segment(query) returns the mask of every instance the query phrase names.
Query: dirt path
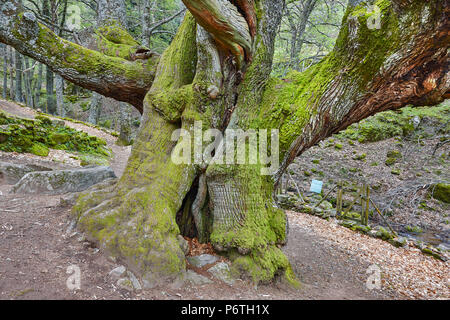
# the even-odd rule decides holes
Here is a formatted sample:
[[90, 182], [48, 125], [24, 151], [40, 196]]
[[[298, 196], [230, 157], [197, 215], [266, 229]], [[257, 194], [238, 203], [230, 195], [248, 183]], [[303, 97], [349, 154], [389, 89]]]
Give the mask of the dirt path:
[[[308, 299], [381, 299], [404, 298], [450, 298], [449, 290], [448, 265], [417, 253], [412, 249], [397, 249], [382, 241], [366, 237], [332, 223], [305, 214], [288, 212], [290, 224], [289, 242], [284, 249], [303, 287], [296, 290], [279, 283], [255, 287], [250, 282], [238, 280], [231, 286], [211, 278], [214, 283], [196, 287], [189, 285], [179, 289], [173, 289], [167, 286], [139, 292], [131, 292], [117, 288], [107, 274], [120, 264], [85, 240], [83, 235], [73, 232], [66, 233], [70, 219], [70, 207], [60, 206], [60, 196], [35, 196], [10, 194], [11, 185], [0, 185], [0, 299], [230, 299], [234, 300], [279, 299], [287, 300]], [[82, 125], [65, 122], [70, 126], [104, 138], [114, 153], [113, 168], [119, 176], [123, 172], [130, 149], [115, 146], [113, 138], [102, 131]], [[368, 267], [378, 263], [382, 272], [382, 290], [369, 290], [366, 286]], [[68, 279], [67, 268], [75, 264], [81, 270], [81, 289], [74, 291], [68, 289], [66, 283]], [[8, 102], [0, 101], [0, 108], [12, 114], [33, 117], [35, 111], [18, 107]], [[26, 162], [29, 158], [20, 160]]]
[[[350, 258], [324, 242], [318, 236], [295, 224], [291, 225], [291, 231], [288, 244], [285, 250], [302, 282], [302, 288], [298, 290], [287, 288], [281, 284], [264, 285], [257, 288], [245, 281], [237, 281], [232, 287], [214, 279], [214, 283], [198, 287], [188, 286], [176, 290], [166, 287], [162, 287], [142, 292], [130, 292], [116, 288], [107, 274], [119, 264], [87, 242], [81, 234], [66, 234], [71, 208], [60, 206], [60, 196], [29, 196], [9, 194], [11, 186], [3, 185], [0, 189], [0, 273], [0, 299], [231, 299], [369, 299], [388, 298], [389, 294], [372, 292], [365, 288], [364, 273], [367, 267], [356, 259]], [[67, 268], [72, 265], [79, 266], [81, 273], [81, 290], [71, 291], [66, 287], [66, 282], [70, 275], [66, 274]]]

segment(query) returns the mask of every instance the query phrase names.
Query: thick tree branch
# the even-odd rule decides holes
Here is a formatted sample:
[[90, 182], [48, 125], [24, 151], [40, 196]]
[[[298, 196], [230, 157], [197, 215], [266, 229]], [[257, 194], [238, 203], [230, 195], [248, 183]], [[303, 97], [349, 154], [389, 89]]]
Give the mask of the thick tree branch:
[[13, 46], [16, 50], [50, 67], [55, 73], [59, 74], [65, 79], [80, 86], [117, 100], [129, 103], [142, 112], [144, 98], [152, 84], [159, 58], [155, 55], [148, 60], [139, 60], [132, 62], [119, 57], [112, 57], [78, 45], [59, 37], [48, 28], [37, 22], [35, 15], [29, 12], [25, 12], [13, 1], [0, 0], [0, 42]]
[[[333, 134], [345, 129], [352, 124], [382, 111], [398, 109], [408, 105], [421, 106], [436, 105], [445, 99], [450, 88], [449, 61], [450, 25], [448, 19], [450, 4], [448, 0], [436, 0], [427, 2], [415, 1], [413, 6], [401, 1], [394, 1], [382, 9], [381, 18], [381, 29], [369, 28], [371, 16], [363, 4], [354, 7], [350, 6], [334, 51], [320, 63], [304, 73], [294, 73], [282, 83], [272, 83], [268, 88], [266, 96], [271, 98], [264, 103], [275, 103], [261, 114], [265, 117], [276, 109], [289, 108], [291, 115], [278, 117], [270, 126], [281, 128], [281, 137], [283, 164], [277, 174], [277, 180], [293, 159], [315, 144]], [[295, 99], [286, 98], [288, 93]]]
[[216, 41], [222, 48], [231, 52], [236, 57], [238, 65], [242, 66], [245, 60], [250, 61], [252, 56], [251, 49], [252, 38], [249, 30], [254, 28], [253, 23], [250, 27], [244, 16], [238, 11], [237, 3], [245, 3], [246, 7], [241, 12], [249, 12], [245, 15], [253, 16], [249, 11], [248, 1], [236, 1], [234, 6], [229, 0], [183, 0], [184, 4], [194, 16], [199, 24], [214, 37]]

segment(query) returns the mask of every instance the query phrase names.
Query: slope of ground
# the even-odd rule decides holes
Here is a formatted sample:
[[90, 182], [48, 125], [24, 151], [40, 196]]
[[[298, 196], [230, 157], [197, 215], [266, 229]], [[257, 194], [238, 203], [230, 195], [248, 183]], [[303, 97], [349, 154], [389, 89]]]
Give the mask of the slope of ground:
[[[73, 129], [87, 133], [87, 134], [101, 138], [106, 141], [108, 147], [112, 152], [112, 157], [109, 163], [117, 176], [120, 177], [124, 170], [126, 163], [131, 152], [131, 146], [120, 146], [116, 145], [117, 138], [100, 129], [81, 123], [64, 120], [65, 125]], [[80, 161], [77, 161], [71, 158], [71, 155], [66, 152], [59, 150], [52, 150], [47, 158], [38, 157], [27, 153], [26, 157], [30, 157], [30, 161], [57, 163], [62, 163], [73, 166], [80, 166]], [[10, 101], [0, 100], [0, 110], [2, 110], [9, 114], [20, 117], [34, 119], [38, 114], [34, 109], [20, 106]], [[24, 155], [13, 154], [13, 155], [2, 152], [0, 152], [0, 159], [15, 157], [24, 159]], [[56, 118], [49, 116], [49, 118], [54, 119]]]
[[[437, 298], [450, 299], [448, 264], [419, 254], [412, 248], [397, 249], [384, 242], [363, 236], [337, 225], [305, 214], [288, 212], [290, 224], [289, 242], [284, 250], [292, 263], [293, 268], [302, 283], [302, 287], [296, 290], [279, 283], [255, 286], [247, 281], [238, 280], [232, 286], [210, 277], [213, 283], [199, 286], [188, 285], [178, 288], [166, 286], [144, 291], [130, 291], [118, 288], [107, 274], [120, 264], [87, 241], [82, 235], [72, 231], [67, 232], [70, 224], [70, 208], [61, 203], [59, 196], [37, 196], [10, 194], [11, 185], [0, 185], [0, 299], [218, 299], [251, 299], [350, 299]], [[93, 135], [97, 135], [105, 139], [114, 152], [113, 165], [117, 173], [123, 171], [130, 149], [114, 146], [114, 137], [105, 136], [105, 132], [86, 126], [66, 121], [67, 125], [84, 130]], [[369, 266], [377, 264], [381, 270], [382, 284], [380, 290], [367, 288]], [[81, 273], [81, 289], [76, 291], [68, 289], [67, 282], [71, 275], [66, 272], [71, 265], [79, 266]], [[34, 113], [30, 110], [2, 102], [1, 106], [9, 113], [32, 117]], [[33, 161], [22, 154], [21, 162]], [[5, 155], [17, 160], [20, 155]]]
[[[301, 192], [307, 195], [313, 179], [323, 181], [325, 195], [341, 180], [349, 191], [345, 196], [345, 202], [350, 205], [354, 193], [365, 183], [371, 187], [371, 198], [385, 215], [396, 231], [443, 248], [450, 249], [450, 226], [449, 219], [450, 205], [432, 198], [433, 186], [439, 183], [449, 184], [450, 180], [449, 160], [450, 156], [450, 144], [444, 142], [450, 139], [450, 103], [448, 99], [444, 104], [436, 108], [407, 109], [401, 114], [388, 113], [379, 115], [351, 128], [342, 134], [336, 135], [308, 150], [291, 165], [288, 171], [292, 178], [284, 176], [285, 186], [294, 197], [297, 193], [294, 179]], [[384, 224], [371, 206], [370, 224]], [[335, 204], [337, 192], [333, 192], [327, 200]], [[359, 206], [355, 208], [356, 212], [360, 210]], [[407, 230], [419, 231], [412, 233]]]

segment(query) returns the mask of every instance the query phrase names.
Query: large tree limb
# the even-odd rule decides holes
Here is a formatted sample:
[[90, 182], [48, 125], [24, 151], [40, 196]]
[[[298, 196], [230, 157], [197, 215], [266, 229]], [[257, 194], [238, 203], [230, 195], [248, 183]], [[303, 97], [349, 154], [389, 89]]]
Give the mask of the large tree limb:
[[120, 57], [112, 57], [93, 50], [88, 49], [59, 37], [49, 29], [38, 22], [34, 14], [28, 12], [24, 13], [19, 5], [13, 1], [0, 0], [0, 41], [12, 46], [18, 51], [50, 67], [51, 70], [60, 75], [65, 79], [80, 86], [117, 100], [130, 103], [142, 113], [143, 109], [143, 101], [145, 96], [152, 84], [159, 57], [155, 55], [147, 60], [128, 61]]
[[[234, 6], [229, 0], [183, 0], [183, 2], [196, 19], [197, 23], [212, 35], [216, 41], [222, 48], [231, 52], [236, 57], [238, 65], [242, 66], [245, 61], [250, 61], [252, 56], [251, 50], [252, 38], [250, 32], [254, 33], [254, 11], [250, 11], [249, 1], [236, 1]], [[240, 12], [247, 12], [245, 17], [250, 17], [251, 25], [249, 25], [246, 19], [237, 9], [244, 9]], [[239, 3], [245, 3], [245, 7], [240, 8], [236, 5]]]
[[413, 5], [402, 1], [378, 2], [381, 10], [381, 28], [369, 28], [373, 16], [363, 3], [349, 7], [335, 49], [322, 62], [303, 73], [292, 73], [283, 81], [273, 79], [267, 87], [259, 118], [256, 122], [270, 128], [280, 128], [280, 154], [282, 164], [276, 176], [276, 180], [280, 178], [287, 166], [304, 151], [329, 136], [346, 128], [352, 124], [382, 111], [398, 109], [408, 105], [423, 106], [438, 104], [446, 98], [450, 89], [449, 62], [450, 25], [448, 19], [450, 5], [448, 0], [442, 1], [435, 0], [427, 2], [415, 1]]

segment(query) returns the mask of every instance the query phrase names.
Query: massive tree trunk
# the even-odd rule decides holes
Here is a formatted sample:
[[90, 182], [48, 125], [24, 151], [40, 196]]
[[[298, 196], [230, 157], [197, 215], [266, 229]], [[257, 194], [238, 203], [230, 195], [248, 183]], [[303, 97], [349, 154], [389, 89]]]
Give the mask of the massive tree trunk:
[[[185, 271], [185, 258], [179, 243], [180, 230], [193, 230], [176, 222], [194, 221], [194, 230], [203, 241], [210, 241], [216, 249], [231, 259], [235, 270], [249, 275], [256, 281], [267, 281], [279, 274], [292, 283], [296, 281], [288, 260], [280, 248], [287, 240], [287, 219], [283, 211], [277, 208], [273, 199], [274, 186], [290, 163], [306, 149], [334, 133], [377, 112], [400, 108], [406, 105], [434, 105], [448, 97], [450, 82], [448, 74], [449, 15], [449, 1], [378, 0], [381, 28], [377, 28], [377, 19], [360, 0], [350, 2], [335, 49], [321, 62], [303, 73], [293, 72], [283, 80], [270, 77], [276, 32], [281, 19], [284, 0], [183, 0], [189, 11], [171, 45], [158, 60], [157, 67], [143, 102], [143, 118], [126, 170], [118, 183], [98, 185], [81, 196], [73, 211], [80, 230], [141, 275], [145, 286], [150, 287], [167, 278], [175, 279]], [[279, 140], [270, 140], [271, 153], [268, 167], [264, 148], [254, 162], [248, 161], [241, 165], [219, 163], [220, 148], [209, 162], [200, 156], [204, 149], [186, 147], [209, 128], [223, 132], [227, 129], [242, 130], [279, 129]], [[32, 48], [26, 43], [37, 38], [28, 30], [34, 28], [49, 33], [28, 15], [29, 27], [14, 31], [15, 20], [24, 19], [25, 15], [12, 18], [13, 8], [3, 5], [0, 15], [0, 40], [18, 48], [28, 55], [37, 56], [35, 52], [48, 52], [43, 42]], [[196, 160], [177, 163], [171, 155], [185, 149]], [[54, 50], [51, 59], [62, 67], [54, 70], [64, 75], [72, 65], [59, 62], [59, 50]], [[86, 70], [78, 69], [77, 76], [67, 80], [82, 84]], [[269, 139], [265, 131], [255, 131], [260, 141]], [[234, 146], [234, 141], [226, 135], [223, 148]], [[181, 137], [179, 145], [171, 139], [174, 132]], [[245, 150], [252, 150], [249, 139], [241, 139], [246, 143]], [[92, 89], [101, 92], [102, 88], [98, 80]], [[100, 64], [108, 57], [106, 52], [99, 56]], [[89, 51], [79, 48], [78, 53], [92, 55]], [[104, 73], [111, 66], [108, 62], [102, 69]], [[241, 157], [233, 151], [231, 160]], [[69, 59], [77, 68], [77, 59]], [[138, 86], [129, 86], [135, 92]]]

